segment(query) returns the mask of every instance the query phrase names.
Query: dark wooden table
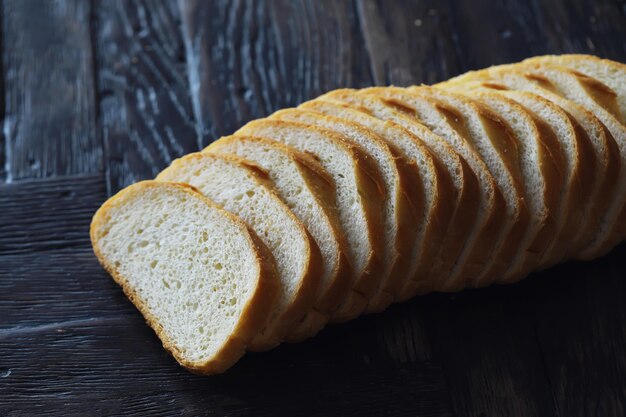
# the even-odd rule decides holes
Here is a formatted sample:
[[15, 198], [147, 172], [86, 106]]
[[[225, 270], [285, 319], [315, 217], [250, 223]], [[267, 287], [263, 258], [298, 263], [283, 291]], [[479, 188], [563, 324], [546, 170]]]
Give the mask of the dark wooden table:
[[249, 354], [225, 375], [207, 378], [190, 375], [170, 358], [137, 312], [99, 266], [91, 252], [87, 232], [92, 213], [108, 196], [134, 181], [152, 177], [174, 158], [201, 148], [248, 121], [338, 87], [436, 82], [467, 70], [544, 53], [587, 52], [626, 62], [626, 2], [605, 0], [513, 1], [202, 1], [3, 1], [0, 160], [0, 415], [146, 415], [481, 416], [626, 416], [626, 245], [591, 263], [568, 263], [536, 275], [517, 285], [423, 297], [347, 324], [327, 328], [315, 339], [262, 354]]

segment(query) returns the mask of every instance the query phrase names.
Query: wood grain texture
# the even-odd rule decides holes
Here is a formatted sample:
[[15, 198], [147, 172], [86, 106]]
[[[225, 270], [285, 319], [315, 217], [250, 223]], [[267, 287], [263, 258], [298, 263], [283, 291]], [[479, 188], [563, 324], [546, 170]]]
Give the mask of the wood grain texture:
[[[459, 57], [458, 40], [453, 30], [452, 13], [459, 5], [450, 6], [443, 2], [432, 0], [416, 2], [404, 1], [392, 2], [360, 0], [355, 3], [359, 19], [359, 27], [365, 42], [374, 83], [380, 85], [387, 85], [391, 84], [403, 86], [412, 84], [431, 83], [438, 81], [446, 74], [459, 72]], [[444, 27], [450, 29], [442, 31]]]
[[4, 106], [3, 132], [5, 144], [4, 161], [4, 176], [7, 181], [23, 179], [96, 172], [102, 170], [102, 148], [96, 127], [96, 115], [91, 42], [89, 26], [90, 18], [90, 2], [71, 0], [64, 2], [53, 2], [33, 0], [7, 0], [2, 2], [2, 44], [4, 95]]
[[442, 74], [442, 79], [446, 79], [459, 73], [492, 65], [518, 61], [531, 56], [552, 53], [587, 53], [599, 55], [606, 58], [623, 61], [626, 56], [626, 44], [622, 27], [626, 24], [626, 14], [623, 1], [601, 0], [592, 2], [542, 1], [522, 2], [511, 0], [495, 2], [479, 2], [463, 1], [457, 2], [456, 7], [450, 8], [451, 20], [451, 37], [455, 40], [460, 65], [457, 72]]
[[194, 376], [172, 364], [173, 359], [165, 353], [138, 316], [133, 320], [117, 318], [99, 319], [77, 323], [71, 322], [37, 334], [14, 334], [9, 338], [0, 338], [0, 348], [6, 353], [0, 360], [1, 369], [7, 376], [0, 384], [3, 415], [29, 415], [41, 413], [49, 415], [84, 415], [88, 408], [90, 415], [124, 415], [237, 416], [296, 415], [319, 416], [338, 415], [423, 416], [451, 416], [439, 371], [432, 368], [379, 368], [358, 366], [362, 369], [355, 374], [353, 362], [341, 363], [328, 359], [337, 355], [323, 348], [317, 355], [304, 356], [301, 347], [286, 347], [260, 358], [249, 355], [227, 374], [211, 378]]
[[283, 346], [266, 353], [248, 355], [224, 375], [208, 378], [191, 375], [176, 364], [119, 289], [98, 264], [89, 247], [87, 231], [91, 216], [107, 195], [136, 180], [150, 178], [172, 160], [277, 109], [298, 104], [332, 88], [440, 81], [463, 71], [543, 53], [589, 52], [626, 62], [626, 4], [622, 1], [437, 1], [223, 0], [48, 2], [5, 0], [2, 6], [2, 55], [0, 163], [0, 184], [0, 416], [47, 415], [220, 415], [239, 416], [283, 415], [462, 416], [622, 416], [626, 414], [626, 244], [596, 262], [567, 264], [538, 273], [518, 285], [427, 296], [339, 326], [330, 326], [309, 342]]
[[90, 247], [89, 236], [89, 227], [92, 215], [106, 198], [105, 184], [101, 174], [86, 174], [81, 176], [59, 177], [35, 181], [31, 180], [15, 182], [10, 184], [0, 184], [0, 255], [15, 253], [33, 253], [52, 249]]
[[333, 88], [371, 85], [372, 81], [367, 55], [358, 25], [358, 16], [353, 2], [315, 1], [276, 1], [268, 2], [219, 0], [210, 3], [196, 0], [180, 2], [190, 75], [196, 117], [202, 124], [204, 145], [220, 136], [231, 133], [247, 121], [267, 115], [277, 109], [293, 106]]
[[[622, 244], [606, 257], [589, 263], [569, 263], [556, 268], [552, 273], [563, 278], [545, 281], [544, 291], [534, 293], [527, 304], [533, 306], [535, 316], [533, 320], [547, 375], [551, 385], [555, 409], [558, 416], [617, 416], [626, 414], [626, 304], [626, 287], [623, 280], [626, 275], [626, 244]], [[550, 297], [558, 291], [560, 297]]]
[[[104, 318], [125, 316], [133, 311], [124, 307], [125, 301], [122, 293], [101, 267], [89, 247], [82, 248], [65, 248], [36, 253], [4, 254], [0, 255], [0, 310], [4, 313], [0, 318], [0, 338], [9, 338], [13, 335], [55, 331], [55, 327], [63, 327], [67, 323], [81, 324]], [[45, 277], [40, 276], [42, 271], [46, 271]]]
[[184, 154], [198, 150], [200, 145], [192, 110], [185, 67], [186, 57], [180, 29], [179, 12], [175, 1], [143, 1], [131, 2], [119, 1], [97, 2], [95, 29], [96, 48], [97, 52], [99, 105], [106, 156], [108, 188], [110, 195], [136, 181], [153, 177], [174, 159]]

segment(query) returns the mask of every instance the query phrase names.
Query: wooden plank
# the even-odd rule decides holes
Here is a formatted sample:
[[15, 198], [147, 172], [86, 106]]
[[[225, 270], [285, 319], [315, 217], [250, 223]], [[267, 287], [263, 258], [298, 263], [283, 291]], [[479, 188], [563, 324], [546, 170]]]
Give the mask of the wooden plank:
[[96, 39], [99, 103], [106, 156], [108, 187], [111, 194], [136, 181], [153, 177], [175, 158], [199, 149], [200, 145], [193, 116], [185, 67], [186, 61], [184, 46], [182, 42], [178, 9], [174, 1], [150, 1], [130, 2], [120, 1], [96, 2]]
[[429, 323], [428, 333], [432, 341], [433, 360], [444, 368], [453, 404], [453, 411], [458, 415], [552, 415], [561, 416], [622, 415], [626, 401], [626, 365], [624, 347], [626, 343], [625, 307], [626, 288], [622, 282], [626, 272], [623, 262], [626, 246], [622, 245], [606, 257], [586, 264], [567, 263], [534, 275], [517, 285], [464, 292], [437, 300]]
[[8, 184], [0, 184], [0, 255], [5, 254], [27, 252], [36, 252], [62, 248], [67, 249], [89, 247], [89, 227], [92, 215], [107, 197], [104, 180], [102, 174], [87, 174], [82, 176], [60, 177], [34, 181], [21, 181]]
[[[415, 2], [400, 1], [392, 2], [377, 2], [365, 0], [356, 0], [356, 8], [359, 19], [359, 27], [363, 37], [369, 58], [369, 64], [372, 69], [374, 82], [379, 85], [406, 85], [436, 82], [450, 74], [458, 71], [460, 58], [458, 48], [459, 40], [452, 22], [452, 15], [458, 4], [453, 7], [446, 3], [434, 0]], [[442, 26], [448, 30], [442, 31]]]
[[561, 53], [566, 52], [590, 53], [622, 62], [626, 61], [626, 42], [624, 42], [624, 27], [626, 27], [626, 11], [623, 3], [610, 0], [587, 1], [571, 2], [562, 0], [554, 3], [538, 3], [538, 24], [546, 29], [544, 38], [547, 42], [549, 50]]
[[75, 0], [60, 3], [32, 0], [7, 0], [2, 3], [2, 43], [4, 95], [5, 106], [3, 132], [5, 136], [5, 174], [6, 181], [83, 173], [93, 173], [102, 170], [102, 144], [97, 132], [90, 30], [90, 2]]
[[558, 274], [558, 278], [546, 280], [541, 290], [535, 293], [528, 303], [534, 307], [535, 315], [533, 322], [544, 360], [546, 372], [551, 383], [557, 415], [577, 417], [594, 415], [611, 416], [624, 415], [626, 408], [626, 288], [624, 281], [626, 274], [626, 244], [622, 244], [606, 257], [589, 263], [569, 263], [554, 269], [552, 275]]
[[512, 287], [496, 287], [483, 290], [467, 291], [451, 296], [444, 296], [437, 300], [432, 316], [428, 317], [428, 332], [432, 341], [433, 359], [444, 368], [454, 413], [460, 416], [499, 415], [522, 416], [555, 416], [551, 386], [543, 367], [543, 356], [537, 341], [533, 320], [532, 303], [527, 302], [537, 293], [542, 291], [542, 284], [550, 275], [545, 275]]
[[249, 1], [232, 2], [227, 0], [209, 2], [195, 1], [180, 1], [184, 37], [187, 47], [188, 62], [196, 119], [202, 121], [203, 145], [220, 136], [230, 134], [248, 120], [265, 116], [279, 108], [293, 106], [333, 88], [371, 85], [372, 81], [367, 55], [358, 26], [358, 16], [352, 2], [318, 1], [275, 1], [268, 3]]
[[144, 415], [281, 416], [300, 415], [323, 416], [332, 415], [427, 416], [438, 417], [451, 416], [438, 370], [431, 367], [412, 368], [365, 368], [352, 362], [344, 363], [326, 354], [330, 341], [312, 344], [304, 351], [303, 345], [285, 347], [268, 354], [248, 355], [226, 374], [209, 378], [192, 375], [176, 365], [160, 346], [150, 330], [137, 317], [130, 320], [112, 318], [76, 323], [39, 333], [35, 339], [29, 335], [14, 334], [9, 338], [0, 338], [0, 349], [7, 354], [0, 357], [0, 367], [6, 376], [0, 385], [0, 412], [6, 415], [16, 412], [24, 414], [38, 414], [43, 411], [51, 414], [76, 415], [129, 415], [133, 413]]
[[91, 248], [73, 248], [31, 253], [9, 254], [0, 254], [0, 324], [0, 338], [7, 337], [12, 334], [35, 334], [41, 331], [51, 331], [67, 322], [77, 322], [121, 316], [133, 313], [133, 308], [125, 299], [118, 287], [99, 264]]
[[623, 38], [623, 29], [626, 25], [626, 15], [618, 3], [608, 0], [589, 2], [572, 2], [563, 0], [547, 2], [527, 3], [511, 0], [497, 2], [458, 1], [455, 8], [450, 8], [450, 33], [436, 33], [444, 38], [450, 36], [455, 40], [459, 66], [458, 71], [442, 74], [442, 80], [471, 69], [478, 69], [493, 65], [518, 61], [531, 56], [554, 53], [590, 53], [621, 61], [626, 60], [626, 43], [614, 41]]

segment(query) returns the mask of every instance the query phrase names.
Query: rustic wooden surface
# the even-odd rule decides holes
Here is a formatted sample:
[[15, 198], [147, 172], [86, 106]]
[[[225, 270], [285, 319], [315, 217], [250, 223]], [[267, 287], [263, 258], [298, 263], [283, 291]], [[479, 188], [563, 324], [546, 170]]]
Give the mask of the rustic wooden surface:
[[90, 250], [87, 233], [91, 214], [107, 196], [135, 181], [153, 176], [174, 158], [198, 149], [247, 121], [338, 87], [434, 82], [470, 69], [544, 53], [587, 52], [626, 62], [626, 4], [623, 0], [531, 1], [226, 1], [64, 1], [6, 0], [2, 2], [1, 41], [2, 52], [0, 158], [0, 416], [57, 415], [244, 415], [506, 416], [626, 416], [626, 244], [596, 262], [565, 264], [535, 275], [518, 285], [423, 297], [351, 323], [327, 328], [315, 339], [262, 354], [250, 354], [224, 375], [208, 378], [189, 375], [160, 348], [158, 340], [97, 263]]

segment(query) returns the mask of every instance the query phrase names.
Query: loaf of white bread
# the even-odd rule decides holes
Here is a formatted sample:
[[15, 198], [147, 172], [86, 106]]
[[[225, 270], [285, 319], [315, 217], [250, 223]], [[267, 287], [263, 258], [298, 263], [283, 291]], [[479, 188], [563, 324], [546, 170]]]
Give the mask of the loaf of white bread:
[[132, 185], [106, 201], [92, 219], [91, 238], [98, 259], [141, 312], [175, 359], [193, 372], [215, 375], [232, 366], [247, 350], [260, 351], [313, 336], [327, 324], [346, 321], [432, 291], [447, 292], [499, 283], [513, 283], [533, 272], [569, 259], [589, 260], [604, 254], [626, 237], [626, 65], [588, 55], [545, 56], [471, 72], [433, 86], [385, 87], [335, 90], [303, 104], [251, 122], [200, 152], [177, 159], [155, 179]]

